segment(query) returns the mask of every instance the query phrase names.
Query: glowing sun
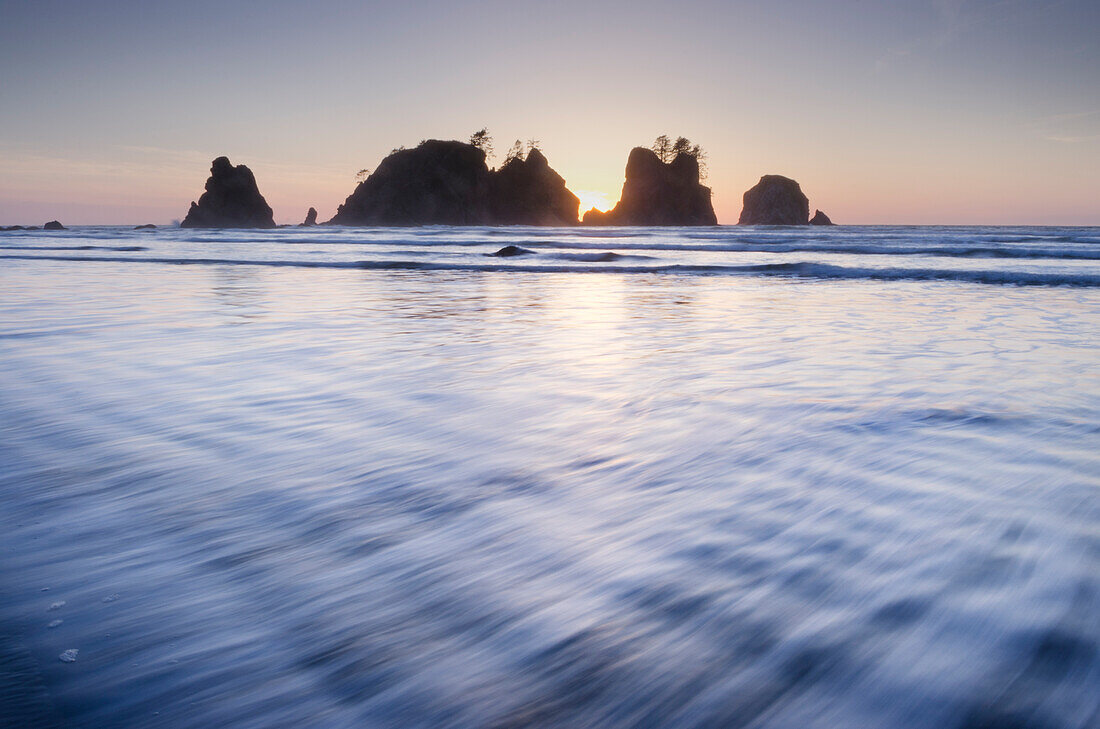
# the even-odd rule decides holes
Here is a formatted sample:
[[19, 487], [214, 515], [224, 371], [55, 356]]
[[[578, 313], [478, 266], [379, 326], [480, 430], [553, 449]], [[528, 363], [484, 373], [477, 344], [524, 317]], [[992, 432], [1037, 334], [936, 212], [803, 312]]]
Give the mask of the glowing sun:
[[610, 210], [615, 205], [615, 201], [611, 199], [607, 194], [599, 191], [585, 190], [577, 190], [573, 193], [579, 198], [580, 202], [579, 210], [581, 214], [593, 208], [602, 211]]

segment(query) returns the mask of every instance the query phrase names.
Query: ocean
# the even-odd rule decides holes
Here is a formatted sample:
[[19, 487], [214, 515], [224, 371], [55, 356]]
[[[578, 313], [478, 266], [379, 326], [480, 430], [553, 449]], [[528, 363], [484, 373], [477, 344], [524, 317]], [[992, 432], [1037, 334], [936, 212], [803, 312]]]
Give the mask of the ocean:
[[[1100, 228], [842, 226], [834, 228], [282, 228], [269, 231], [132, 230], [113, 226], [0, 233], [0, 727], [419, 727], [1100, 728]], [[512, 258], [489, 255], [510, 244], [529, 252]]]

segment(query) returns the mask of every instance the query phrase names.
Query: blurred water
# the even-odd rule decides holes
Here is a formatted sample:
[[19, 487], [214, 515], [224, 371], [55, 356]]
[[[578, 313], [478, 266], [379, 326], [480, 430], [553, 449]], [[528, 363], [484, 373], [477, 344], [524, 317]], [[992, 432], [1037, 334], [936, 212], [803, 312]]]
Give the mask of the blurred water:
[[[133, 727], [1100, 727], [1100, 232], [1096, 229], [899, 228], [777, 229], [282, 229], [265, 233], [87, 228], [61, 233], [0, 233], [0, 709], [12, 726]], [[509, 243], [535, 252], [517, 259], [486, 256]]]

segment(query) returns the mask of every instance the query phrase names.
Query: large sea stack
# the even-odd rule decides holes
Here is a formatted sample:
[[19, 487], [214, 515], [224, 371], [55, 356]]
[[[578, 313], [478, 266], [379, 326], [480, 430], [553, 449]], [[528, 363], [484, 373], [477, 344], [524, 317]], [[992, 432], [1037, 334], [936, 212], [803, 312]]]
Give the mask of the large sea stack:
[[233, 166], [228, 158], [223, 156], [213, 160], [210, 176], [205, 185], [205, 191], [196, 204], [192, 202], [191, 207], [180, 227], [187, 228], [274, 228], [273, 211], [259, 192], [255, 178], [250, 169], [243, 165]]
[[563, 178], [551, 168], [545, 156], [537, 149], [531, 149], [525, 158], [517, 156], [510, 159], [498, 170], [490, 174], [490, 214], [493, 224], [502, 225], [565, 226], [578, 224], [579, 199], [567, 189]]
[[329, 223], [345, 225], [567, 225], [576, 224], [579, 201], [565, 186], [564, 179], [550, 168], [545, 156], [533, 149], [527, 157], [510, 159], [501, 170], [491, 171], [487, 168], [484, 151], [472, 145], [456, 141], [427, 140], [413, 149], [396, 150], [384, 159], [376, 170], [354, 190]]
[[373, 174], [361, 182], [329, 222], [333, 224], [354, 225], [427, 225], [434, 224], [457, 225], [482, 224], [487, 220], [486, 198], [489, 184], [484, 151], [471, 145], [455, 141], [428, 140], [415, 148], [395, 151], [385, 158]]
[[583, 221], [585, 225], [660, 226], [688, 226], [717, 225], [717, 219], [712, 206], [710, 189], [700, 183], [698, 161], [692, 154], [679, 154], [671, 163], [665, 163], [650, 149], [636, 147], [629, 155], [621, 198], [615, 208], [605, 213], [593, 209], [586, 213]]
[[796, 181], [779, 175], [764, 175], [758, 184], [746, 192], [743, 197], [744, 205], [739, 221], [740, 225], [807, 225], [809, 221], [809, 207], [807, 198]]

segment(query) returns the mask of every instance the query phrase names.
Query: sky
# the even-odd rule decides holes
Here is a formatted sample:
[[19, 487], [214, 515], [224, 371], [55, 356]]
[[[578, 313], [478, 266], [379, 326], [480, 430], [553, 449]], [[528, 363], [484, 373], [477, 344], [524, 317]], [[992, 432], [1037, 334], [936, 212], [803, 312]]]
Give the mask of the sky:
[[736, 223], [745, 191], [767, 173], [798, 179], [811, 204], [842, 224], [1100, 224], [1100, 2], [1003, 0], [685, 0], [675, 3], [624, 0], [356, 2], [349, 0], [195, 0], [191, 2], [0, 0], [0, 224], [139, 224], [178, 221], [202, 192], [212, 158], [222, 155], [251, 168], [279, 223], [300, 223], [310, 205], [326, 220], [353, 190], [357, 171], [374, 168], [391, 149], [427, 138], [461, 139], [486, 126], [496, 139], [497, 164], [514, 139], [537, 139], [552, 165], [584, 199], [618, 200], [628, 151], [663, 134], [686, 136], [704, 147], [719, 222]]

